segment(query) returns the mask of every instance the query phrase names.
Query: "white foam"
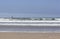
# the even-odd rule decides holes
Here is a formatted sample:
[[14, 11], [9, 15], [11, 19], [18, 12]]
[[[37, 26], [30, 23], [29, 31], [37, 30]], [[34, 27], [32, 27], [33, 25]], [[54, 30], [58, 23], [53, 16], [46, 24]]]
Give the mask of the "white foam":
[[21, 33], [60, 33], [60, 32], [56, 32], [46, 31], [0, 31], [1, 32], [14, 32], [18, 33], [16, 32]]

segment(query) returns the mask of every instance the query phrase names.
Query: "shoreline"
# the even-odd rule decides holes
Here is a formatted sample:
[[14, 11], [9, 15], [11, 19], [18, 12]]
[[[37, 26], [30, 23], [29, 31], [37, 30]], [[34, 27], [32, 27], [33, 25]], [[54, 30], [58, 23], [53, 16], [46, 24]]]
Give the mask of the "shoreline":
[[43, 32], [37, 31], [0, 31], [0, 33], [60, 33], [60, 32], [47, 32], [41, 31]]

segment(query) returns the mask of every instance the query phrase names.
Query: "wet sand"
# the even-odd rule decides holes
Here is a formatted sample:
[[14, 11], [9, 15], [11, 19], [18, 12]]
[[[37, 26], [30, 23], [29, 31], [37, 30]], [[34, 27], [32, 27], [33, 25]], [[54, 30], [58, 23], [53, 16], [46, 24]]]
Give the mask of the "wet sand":
[[0, 32], [0, 39], [60, 39], [60, 33], [28, 33], [16, 32]]

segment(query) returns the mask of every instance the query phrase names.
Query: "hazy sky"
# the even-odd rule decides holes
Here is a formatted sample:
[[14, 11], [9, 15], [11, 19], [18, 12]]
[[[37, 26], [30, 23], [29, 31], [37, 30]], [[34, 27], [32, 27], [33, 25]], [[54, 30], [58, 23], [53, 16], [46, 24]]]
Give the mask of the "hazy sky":
[[0, 16], [4, 17], [5, 16], [15, 16], [20, 17], [18, 16], [23, 17], [60, 17], [60, 0], [0, 0]]

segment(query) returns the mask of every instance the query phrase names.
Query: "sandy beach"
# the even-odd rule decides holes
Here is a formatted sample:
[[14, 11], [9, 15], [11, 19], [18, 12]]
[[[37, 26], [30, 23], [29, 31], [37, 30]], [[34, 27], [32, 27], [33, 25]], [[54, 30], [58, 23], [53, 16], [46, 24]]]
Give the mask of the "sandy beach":
[[60, 39], [60, 33], [27, 33], [15, 32], [0, 32], [0, 39]]

